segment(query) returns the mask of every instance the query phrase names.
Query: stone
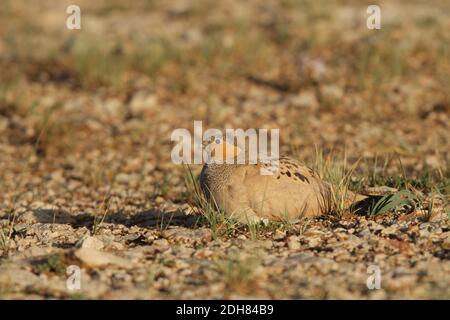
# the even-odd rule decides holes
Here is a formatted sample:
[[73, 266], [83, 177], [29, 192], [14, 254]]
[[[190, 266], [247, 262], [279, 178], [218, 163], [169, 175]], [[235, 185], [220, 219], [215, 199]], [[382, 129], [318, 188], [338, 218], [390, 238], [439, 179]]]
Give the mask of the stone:
[[286, 231], [276, 230], [274, 235], [273, 236], [273, 240], [277, 241], [281, 241], [285, 239], [286, 235]]
[[381, 234], [387, 236], [391, 236], [396, 235], [400, 233], [398, 227], [396, 225], [392, 225], [392, 226], [386, 228], [381, 231]]
[[296, 107], [300, 108], [317, 109], [319, 105], [317, 98], [314, 91], [305, 91], [295, 96], [291, 97], [290, 101], [293, 106]]
[[299, 243], [299, 238], [296, 236], [292, 236], [288, 238], [287, 244], [289, 249], [293, 250], [297, 250], [301, 248], [300, 241]]
[[76, 247], [81, 248], [86, 248], [91, 249], [100, 250], [104, 248], [104, 243], [100, 240], [97, 238], [93, 236], [89, 236], [82, 238], [76, 245]]
[[392, 194], [398, 192], [398, 190], [399, 189], [386, 186], [379, 186], [375, 187], [367, 187], [363, 190], [364, 194], [371, 195], [381, 195]]
[[33, 284], [39, 281], [39, 277], [30, 271], [18, 268], [7, 267], [3, 268], [0, 268], [0, 288], [2, 283], [9, 283], [19, 287]]
[[95, 249], [89, 248], [81, 248], [74, 251], [74, 256], [80, 260], [84, 264], [90, 267], [94, 268], [101, 267], [105, 267], [109, 265], [115, 266], [123, 268], [129, 268], [131, 263], [127, 260], [110, 253], [103, 252]]
[[163, 252], [169, 249], [170, 247], [169, 242], [165, 239], [158, 239], [153, 241], [152, 246], [155, 250], [159, 252]]
[[371, 233], [369, 229], [367, 228], [365, 228], [361, 230], [358, 234], [359, 236], [363, 238], [367, 238], [371, 236]]
[[325, 85], [321, 87], [321, 93], [324, 99], [327, 101], [333, 102], [342, 99], [344, 93], [342, 89], [339, 86], [331, 84], [332, 85]]
[[178, 242], [190, 243], [191, 242], [199, 243], [204, 242], [208, 242], [212, 240], [212, 234], [210, 229], [202, 228], [196, 229], [192, 229], [186, 228], [179, 227], [170, 229], [164, 231], [163, 236], [169, 240], [174, 240]]
[[153, 109], [157, 106], [158, 101], [156, 95], [153, 94], [145, 91], [140, 91], [135, 94], [130, 102], [129, 106], [130, 110], [134, 113], [137, 113], [146, 112]]

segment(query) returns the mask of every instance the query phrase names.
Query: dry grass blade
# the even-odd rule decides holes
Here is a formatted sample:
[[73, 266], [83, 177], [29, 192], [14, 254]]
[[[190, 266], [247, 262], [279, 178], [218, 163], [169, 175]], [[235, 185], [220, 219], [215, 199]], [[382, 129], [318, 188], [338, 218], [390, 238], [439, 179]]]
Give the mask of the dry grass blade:
[[331, 184], [333, 193], [332, 195], [335, 208], [335, 212], [337, 216], [341, 216], [348, 211], [350, 204], [357, 200], [359, 196], [350, 190], [350, 186], [352, 183], [352, 175], [361, 160], [359, 159], [348, 168], [348, 162], [346, 153], [344, 153], [344, 157], [342, 161], [339, 161], [331, 154], [325, 158], [322, 152], [316, 147], [314, 168], [324, 180]]

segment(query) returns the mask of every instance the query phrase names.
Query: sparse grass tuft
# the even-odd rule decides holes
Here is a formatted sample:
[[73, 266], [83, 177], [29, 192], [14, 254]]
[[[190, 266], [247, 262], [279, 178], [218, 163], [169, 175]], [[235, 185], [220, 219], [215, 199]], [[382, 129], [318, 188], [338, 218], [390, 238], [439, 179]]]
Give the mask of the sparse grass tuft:
[[162, 180], [158, 179], [159, 180], [155, 181], [153, 193], [151, 197], [153, 199], [154, 199], [159, 196], [166, 198], [170, 190], [170, 174], [164, 174]]
[[15, 198], [13, 207], [8, 209], [7, 212], [8, 219], [7, 220], [7, 224], [1, 227], [0, 230], [0, 258], [8, 256], [9, 253], [10, 243], [12, 237], [17, 216], [16, 213], [14, 205], [18, 200], [18, 196], [15, 197]]
[[265, 238], [268, 234], [272, 234], [276, 231], [283, 231], [290, 234], [301, 235], [306, 231], [309, 226], [311, 222], [311, 218], [306, 217], [302, 217], [295, 222], [287, 221], [275, 221], [265, 220], [257, 222], [250, 222], [243, 226], [243, 230], [247, 232], [250, 236], [250, 239], [255, 240]]
[[[94, 219], [92, 229], [92, 234], [94, 235], [98, 233], [104, 222], [106, 217], [109, 212], [110, 208], [109, 204], [111, 199], [111, 190], [113, 189], [114, 183], [116, 179], [116, 173], [108, 172], [107, 176], [108, 182], [108, 189], [103, 198], [98, 214], [94, 215]], [[101, 169], [101, 175], [103, 178], [103, 172]], [[96, 183], [98, 183], [97, 179], [95, 179]]]
[[109, 211], [109, 204], [110, 196], [108, 193], [103, 199], [100, 209], [100, 214], [95, 214], [92, 229], [92, 234], [95, 235], [97, 234], [102, 226], [107, 215]]
[[257, 255], [242, 255], [237, 249], [229, 254], [226, 259], [215, 261], [213, 269], [217, 274], [218, 280], [225, 283], [227, 290], [232, 291], [241, 291], [250, 292], [257, 286], [257, 282], [255, 281], [256, 275], [255, 270], [262, 265], [262, 259]]
[[359, 180], [352, 180], [352, 175], [360, 160], [349, 166], [346, 154], [345, 153], [342, 161], [340, 161], [332, 154], [326, 156], [316, 148], [315, 162], [313, 166], [315, 171], [326, 181], [330, 183], [332, 187], [335, 206], [335, 213], [337, 216], [341, 216], [348, 211], [350, 204], [356, 200], [356, 196], [351, 189], [358, 189], [362, 182]]
[[[425, 193], [434, 192], [445, 194], [450, 194], [450, 164], [449, 162], [445, 168], [440, 167], [436, 168], [432, 168], [426, 164], [424, 164], [423, 169], [413, 175], [408, 176], [400, 160], [397, 163], [397, 169], [401, 174], [396, 174], [388, 173], [388, 169], [391, 165], [389, 157], [385, 157], [382, 161], [376, 156], [372, 167], [372, 172], [368, 178], [367, 183], [371, 186], [386, 186], [398, 189], [416, 189]], [[383, 162], [382, 166], [378, 162]]]
[[107, 85], [112, 86], [116, 86], [122, 83], [125, 71], [127, 66], [126, 61], [122, 56], [113, 52], [106, 52], [93, 46], [86, 46], [75, 51], [73, 55], [74, 67], [77, 74], [83, 85], [88, 88]]
[[394, 194], [386, 195], [382, 197], [378, 201], [373, 203], [369, 208], [368, 213], [369, 216], [396, 211], [403, 210], [407, 212], [411, 212], [416, 209], [418, 203], [418, 199], [416, 195], [407, 190], [403, 190]]
[[34, 272], [38, 274], [46, 273], [50, 273], [63, 274], [66, 272], [66, 267], [65, 256], [62, 254], [53, 254], [43, 258], [35, 261], [34, 264]]
[[82, 294], [84, 293], [75, 293], [68, 295], [67, 299], [72, 300], [87, 300], [87, 297]]

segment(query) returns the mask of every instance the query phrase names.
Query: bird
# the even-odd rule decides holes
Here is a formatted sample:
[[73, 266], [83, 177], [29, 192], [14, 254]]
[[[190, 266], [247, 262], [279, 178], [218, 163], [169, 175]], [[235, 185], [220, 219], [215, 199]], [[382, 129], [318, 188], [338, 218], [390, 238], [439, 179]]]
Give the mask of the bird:
[[333, 191], [332, 186], [327, 182], [323, 181], [315, 171], [291, 157], [283, 155], [278, 158], [277, 169], [271, 174], [260, 174], [265, 170], [273, 168], [269, 163], [259, 161], [255, 163], [225, 163], [225, 159], [236, 159], [242, 150], [237, 146], [217, 138], [208, 145], [211, 151], [211, 161], [204, 164], [199, 177], [200, 187], [206, 198], [215, 204], [215, 206], [227, 215], [243, 223], [266, 221], [296, 221], [303, 217], [315, 217], [332, 213], [334, 208]]

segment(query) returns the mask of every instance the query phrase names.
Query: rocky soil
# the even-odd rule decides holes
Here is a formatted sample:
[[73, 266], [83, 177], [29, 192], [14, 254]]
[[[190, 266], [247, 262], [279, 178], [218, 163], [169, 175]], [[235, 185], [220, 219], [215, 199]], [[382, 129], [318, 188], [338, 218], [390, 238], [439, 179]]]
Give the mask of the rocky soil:
[[[366, 29], [366, 7], [359, 1], [217, 1], [133, 1], [133, 5], [117, 1], [78, 1], [82, 11], [82, 30], [65, 29], [67, 1], [1, 1], [0, 9], [0, 299], [236, 299], [450, 299], [450, 228], [449, 224], [450, 100], [449, 5], [442, 1], [381, 1], [383, 28], [377, 31]], [[172, 163], [170, 133], [177, 128], [193, 129], [193, 120], [203, 120], [205, 128], [280, 128], [281, 151], [319, 168], [329, 166], [320, 173], [334, 184], [344, 180], [353, 191], [382, 196], [404, 188], [412, 191], [421, 201], [413, 212], [392, 212], [376, 215], [344, 213], [291, 223], [272, 223], [252, 228], [221, 220], [215, 224], [202, 217], [186, 181], [187, 169]], [[68, 290], [68, 266], [78, 266], [81, 271], [81, 290]], [[382, 288], [369, 290], [370, 265], [379, 268]], [[202, 166], [192, 165], [195, 176]]]
[[[11, 254], [1, 265], [0, 280], [3, 298], [138, 299], [228, 299], [251, 298], [261, 299], [312, 298], [347, 299], [410, 299], [447, 299], [449, 295], [450, 269], [449, 257], [450, 243], [448, 217], [441, 217], [423, 223], [423, 217], [414, 214], [373, 219], [349, 217], [341, 219], [320, 219], [309, 221], [307, 227], [268, 231], [260, 239], [253, 240], [243, 233], [227, 239], [213, 239], [210, 228], [192, 226], [193, 216], [175, 215], [172, 226], [158, 226], [158, 213], [149, 211], [123, 220], [105, 222], [97, 234], [92, 236], [89, 224], [83, 217], [75, 217], [71, 223], [45, 222], [50, 212], [42, 214], [36, 211], [23, 221], [15, 225], [10, 246]], [[66, 288], [66, 268], [70, 265], [81, 266], [81, 291], [71, 291]], [[372, 273], [367, 268], [374, 264], [381, 270], [381, 289], [368, 290], [367, 280]]]

